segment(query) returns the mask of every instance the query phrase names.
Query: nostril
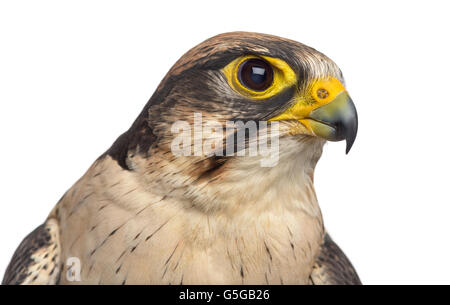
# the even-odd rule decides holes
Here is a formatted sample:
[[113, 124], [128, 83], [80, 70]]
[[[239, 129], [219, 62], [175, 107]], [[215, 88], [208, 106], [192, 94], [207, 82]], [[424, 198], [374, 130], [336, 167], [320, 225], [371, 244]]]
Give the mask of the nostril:
[[321, 88], [317, 90], [317, 95], [320, 99], [324, 99], [328, 97], [329, 96], [329, 92], [325, 89]]

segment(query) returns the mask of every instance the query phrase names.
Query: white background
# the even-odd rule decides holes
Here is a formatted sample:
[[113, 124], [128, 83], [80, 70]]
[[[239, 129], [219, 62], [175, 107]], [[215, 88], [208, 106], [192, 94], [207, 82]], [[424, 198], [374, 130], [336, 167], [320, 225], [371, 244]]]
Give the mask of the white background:
[[345, 143], [329, 143], [316, 171], [316, 188], [329, 232], [350, 258], [365, 284], [415, 284], [450, 283], [450, 258], [449, 140], [450, 92], [449, 87], [450, 49], [448, 8], [444, 2], [356, 1], [204, 1], [163, 2], [147, 1], [1, 1], [0, 8], [0, 242], [0, 277], [4, 271], [13, 252], [24, 236], [44, 221], [48, 213], [61, 196], [134, 120], [172, 64], [187, 50], [207, 38], [222, 32], [241, 30], [269, 33], [299, 41], [318, 49], [333, 59], [344, 72], [348, 89], [358, 109], [360, 121], [358, 137], [350, 154], [345, 156]]

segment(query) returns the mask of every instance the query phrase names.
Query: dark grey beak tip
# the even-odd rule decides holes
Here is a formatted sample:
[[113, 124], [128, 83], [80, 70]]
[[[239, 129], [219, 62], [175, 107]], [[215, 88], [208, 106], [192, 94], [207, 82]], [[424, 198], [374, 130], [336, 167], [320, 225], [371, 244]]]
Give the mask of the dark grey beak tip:
[[347, 155], [350, 151], [353, 145], [354, 141], [353, 139], [353, 141], [349, 141], [349, 139], [347, 139], [346, 142], [346, 153]]
[[357, 135], [358, 127], [358, 117], [356, 109], [353, 105], [354, 111], [354, 116], [353, 120], [349, 123], [346, 129], [346, 135], [345, 140], [346, 138], [346, 154], [348, 154], [352, 147], [355, 141]]

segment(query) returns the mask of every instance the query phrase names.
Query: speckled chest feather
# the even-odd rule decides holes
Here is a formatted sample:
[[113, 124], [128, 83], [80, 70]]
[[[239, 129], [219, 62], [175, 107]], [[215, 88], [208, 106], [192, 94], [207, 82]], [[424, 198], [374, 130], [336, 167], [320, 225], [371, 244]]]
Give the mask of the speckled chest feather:
[[[60, 222], [64, 261], [73, 256], [79, 258], [81, 263], [81, 283], [151, 283], [155, 284], [174, 283], [196, 284], [229, 283], [237, 284], [256, 283], [307, 283], [324, 234], [321, 216], [312, 185], [313, 167], [321, 152], [322, 143], [303, 145], [299, 142], [289, 140], [281, 154], [282, 165], [275, 168], [256, 167], [253, 163], [259, 161], [245, 158], [233, 166], [244, 170], [229, 168], [230, 173], [221, 177], [221, 182], [192, 186], [188, 185], [167, 193], [160, 184], [168, 186], [176, 182], [164, 181], [174, 179], [173, 175], [164, 175], [164, 167], [170, 173], [172, 168], [162, 165], [156, 176], [150, 177], [121, 169], [108, 157], [97, 162], [88, 172], [64, 197], [54, 211]], [[187, 196], [193, 187], [197, 189], [195, 197]], [[305, 151], [299, 153], [299, 147], [305, 147]], [[145, 185], [140, 182], [146, 176]], [[265, 180], [267, 185], [258, 181]]]

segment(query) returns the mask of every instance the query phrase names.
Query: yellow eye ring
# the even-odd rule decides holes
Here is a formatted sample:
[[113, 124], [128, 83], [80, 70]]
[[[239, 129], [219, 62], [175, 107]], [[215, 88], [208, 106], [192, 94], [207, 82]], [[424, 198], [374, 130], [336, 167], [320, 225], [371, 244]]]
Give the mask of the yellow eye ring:
[[[282, 90], [291, 86], [297, 82], [297, 78], [295, 73], [286, 62], [280, 59], [266, 56], [247, 55], [237, 58], [227, 65], [223, 70], [229, 84], [234, 90], [247, 97], [254, 99], [267, 99], [281, 92]], [[252, 80], [259, 80], [260, 77], [267, 77], [271, 80], [270, 85], [258, 87], [254, 85], [255, 89], [261, 89], [259, 90], [252, 90], [252, 86], [244, 85], [240, 73], [246, 63], [251, 62], [251, 60], [258, 63], [251, 68], [257, 67], [255, 78]], [[261, 72], [260, 68], [265, 68], [265, 74], [256, 75]], [[271, 71], [267, 70], [270, 65]]]

